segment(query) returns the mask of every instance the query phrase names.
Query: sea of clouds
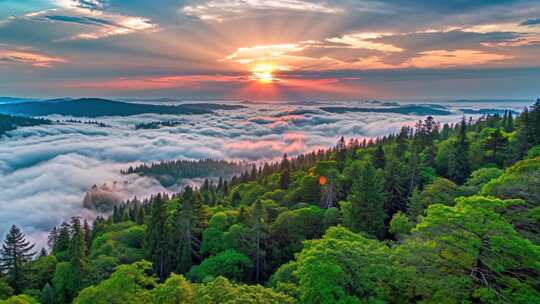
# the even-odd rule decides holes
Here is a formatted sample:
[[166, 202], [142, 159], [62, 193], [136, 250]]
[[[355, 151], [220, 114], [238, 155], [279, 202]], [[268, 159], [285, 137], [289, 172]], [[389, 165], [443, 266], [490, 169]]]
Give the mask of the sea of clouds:
[[[126, 199], [135, 196], [141, 198], [157, 192], [168, 192], [174, 189], [164, 189], [155, 179], [133, 175], [121, 175], [120, 170], [139, 163], [173, 159], [196, 159], [207, 158], [235, 160], [260, 161], [277, 159], [285, 153], [293, 155], [331, 146], [342, 136], [349, 138], [375, 137], [398, 131], [404, 125], [413, 125], [421, 116], [386, 113], [351, 113], [337, 114], [325, 112], [319, 109], [320, 104], [287, 103], [245, 104], [246, 108], [226, 111], [218, 111], [214, 114], [180, 116], [151, 114], [126, 117], [102, 117], [95, 120], [105, 123], [107, 128], [91, 124], [67, 123], [21, 128], [10, 132], [0, 139], [0, 236], [4, 236], [11, 225], [16, 224], [22, 227], [28, 237], [44, 246], [47, 233], [53, 227], [75, 215], [91, 220], [97, 215], [93, 212], [82, 208], [82, 201], [87, 190], [93, 185], [116, 181], [127, 182]], [[523, 103], [486, 103], [446, 104], [453, 111], [453, 115], [436, 117], [439, 122], [457, 122], [462, 115], [457, 108], [510, 108], [518, 110], [523, 107]], [[167, 120], [182, 121], [179, 126], [148, 130], [134, 128], [135, 123]], [[65, 120], [73, 117], [50, 116], [47, 118]], [[359, 104], [359, 106], [381, 106], [381, 104]], [[333, 101], [332, 105], [341, 104]]]

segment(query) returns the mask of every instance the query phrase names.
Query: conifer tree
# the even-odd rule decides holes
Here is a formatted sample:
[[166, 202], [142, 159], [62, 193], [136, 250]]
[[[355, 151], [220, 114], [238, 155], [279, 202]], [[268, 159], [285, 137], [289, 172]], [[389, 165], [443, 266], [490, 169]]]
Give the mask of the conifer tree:
[[55, 295], [54, 290], [50, 284], [48, 283], [46, 283], [41, 292], [40, 301], [41, 299], [41, 304], [52, 304], [56, 303], [55, 299]]
[[458, 184], [462, 184], [466, 180], [470, 173], [469, 156], [469, 145], [466, 132], [467, 132], [467, 124], [464, 115], [463, 117], [459, 129], [457, 144], [450, 155], [448, 166], [448, 173], [451, 180]]
[[177, 273], [184, 273], [189, 271], [194, 262], [194, 258], [198, 258], [198, 253], [201, 243], [201, 235], [202, 231], [206, 225], [207, 217], [207, 213], [199, 193], [195, 193], [191, 187], [187, 186], [182, 195], [181, 203], [174, 212], [173, 222], [172, 237], [175, 241], [175, 247], [173, 251], [173, 264]]
[[31, 260], [35, 253], [32, 251], [35, 246], [25, 239], [25, 236], [19, 228], [15, 225], [12, 225], [0, 250], [0, 273], [5, 273], [6, 281], [9, 283], [16, 293], [21, 292], [25, 281], [25, 269], [27, 265]]
[[253, 234], [253, 239], [254, 251], [252, 255], [255, 268], [255, 281], [259, 282], [261, 278], [261, 272], [263, 264], [265, 252], [262, 244], [265, 237], [264, 222], [264, 210], [260, 201], [261, 200], [257, 200], [253, 206], [252, 214], [251, 219], [251, 223]]
[[65, 222], [63, 222], [60, 226], [56, 240], [53, 247], [53, 251], [54, 253], [63, 252], [68, 250], [70, 245], [70, 225]]
[[83, 279], [86, 273], [87, 261], [86, 253], [87, 249], [85, 242], [85, 234], [81, 226], [80, 221], [78, 217], [73, 217], [71, 221], [71, 229], [70, 252], [70, 259], [73, 282], [72, 291], [79, 291], [83, 284]]
[[168, 250], [167, 229], [167, 214], [166, 205], [160, 193], [151, 201], [151, 209], [145, 239], [145, 248], [156, 273], [161, 282], [167, 277], [169, 271], [167, 257]]
[[499, 152], [500, 155], [501, 150], [505, 148], [508, 143], [508, 140], [502, 134], [499, 129], [496, 129], [485, 141], [483, 145], [483, 148], [487, 151], [491, 152], [491, 155], [487, 157], [490, 161], [496, 164], [499, 163], [497, 156]]
[[354, 174], [351, 192], [348, 197], [348, 204], [344, 211], [344, 220], [347, 226], [356, 231], [364, 231], [381, 239], [384, 235], [385, 231], [384, 226], [384, 221], [386, 217], [384, 210], [384, 192], [383, 185], [384, 181], [373, 165], [371, 161], [362, 161], [353, 165]]
[[86, 219], [85, 219], [83, 223], [83, 227], [84, 239], [86, 246], [86, 252], [88, 253], [89, 250], [91, 245], [92, 239], [92, 230]]
[[279, 185], [280, 189], [286, 190], [289, 186], [290, 182], [290, 176], [289, 169], [285, 169], [285, 170], [281, 172], [279, 180]]
[[385, 154], [382, 145], [378, 145], [374, 153], [374, 163], [375, 167], [381, 169], [385, 167]]

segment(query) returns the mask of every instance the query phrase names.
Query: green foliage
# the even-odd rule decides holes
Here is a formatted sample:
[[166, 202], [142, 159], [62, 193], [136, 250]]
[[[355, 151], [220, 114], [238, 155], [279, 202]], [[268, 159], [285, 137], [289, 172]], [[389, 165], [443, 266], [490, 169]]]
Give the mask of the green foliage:
[[297, 257], [297, 270], [294, 274], [298, 277], [302, 303], [360, 303], [364, 301], [383, 302], [398, 298], [395, 293], [398, 289], [398, 279], [402, 276], [403, 270], [397, 267], [390, 258], [390, 249], [378, 241], [365, 238], [342, 227], [331, 227], [321, 240], [306, 241], [304, 250]]
[[25, 236], [17, 226], [12, 225], [0, 249], [0, 273], [5, 274], [5, 278], [10, 285], [14, 290], [17, 293], [21, 292], [27, 280], [27, 268], [34, 254], [33, 249], [34, 245], [25, 239]]
[[50, 255], [48, 256], [42, 256], [32, 261], [29, 266], [29, 270], [32, 274], [30, 279], [29, 286], [32, 289], [41, 289], [46, 283], [51, 282], [57, 265], [57, 260], [55, 256]]
[[289, 296], [279, 293], [269, 288], [265, 288], [259, 285], [250, 285], [230, 283], [226, 278], [219, 277], [211, 282], [202, 285], [198, 285], [195, 292], [195, 304], [218, 304], [222, 303], [235, 304], [291, 304], [295, 303], [294, 299]]
[[477, 194], [485, 184], [498, 177], [503, 174], [504, 171], [500, 169], [492, 167], [493, 168], [484, 168], [476, 170], [472, 172], [470, 177], [464, 185], [464, 190], [469, 193], [473, 194]]
[[151, 263], [144, 261], [132, 264], [119, 266], [115, 272], [107, 279], [102, 281], [96, 285], [88, 287], [82, 290], [74, 302], [76, 304], [99, 304], [144, 303], [152, 303], [152, 294], [147, 290], [157, 286], [155, 278], [147, 275], [151, 267]]
[[253, 264], [249, 257], [232, 249], [227, 250], [222, 252], [205, 260], [199, 265], [191, 269], [187, 276], [191, 279], [197, 282], [208, 281], [219, 276], [223, 276], [236, 281], [240, 281], [244, 280], [248, 277]]
[[540, 157], [540, 145], [538, 145], [533, 147], [528, 150], [526, 158], [528, 159], [532, 159], [535, 158]]
[[5, 299], [13, 295], [14, 291], [4, 279], [0, 277], [0, 300]]
[[192, 286], [190, 284], [182, 275], [172, 274], [164, 283], [157, 286], [152, 292], [153, 303], [160, 304], [189, 304], [194, 303]]
[[399, 212], [395, 214], [390, 222], [390, 226], [389, 231], [393, 234], [399, 239], [403, 238], [404, 235], [406, 235], [410, 234], [411, 229], [415, 226], [414, 225], [410, 218], [404, 213], [400, 212]]
[[532, 203], [536, 205], [540, 205], [540, 157], [521, 161], [507, 169], [504, 174], [486, 184], [482, 189], [480, 193], [483, 195], [490, 195], [505, 199], [510, 198], [521, 198], [528, 202]]
[[351, 191], [346, 202], [342, 203], [343, 216], [344, 224], [354, 231], [362, 231], [380, 238], [384, 237], [385, 231], [385, 225], [384, 221], [386, 217], [384, 210], [384, 204], [385, 198], [383, 186], [383, 178], [370, 161], [355, 161], [351, 166], [353, 174], [352, 178], [353, 182]]
[[436, 204], [429, 207], [427, 214], [413, 231], [413, 236], [405, 241], [396, 252], [396, 256], [405, 266], [413, 265], [416, 270], [415, 292], [430, 302], [443, 302], [452, 303], [464, 301], [527, 303], [522, 300], [527, 299], [528, 303], [540, 301], [540, 293], [533, 290], [538, 283], [538, 276], [540, 269], [540, 247], [533, 245], [529, 240], [522, 238], [498, 211], [503, 209], [514, 202], [476, 196], [458, 199], [454, 207]]
[[422, 192], [414, 191], [408, 205], [408, 212], [412, 218], [416, 218], [417, 216], [422, 215], [427, 208], [428, 207], [433, 204], [439, 203], [447, 205], [453, 205], [455, 199], [462, 194], [462, 191], [456, 184], [449, 180], [444, 178], [436, 178], [433, 182], [426, 186]]
[[13, 296], [5, 300], [0, 300], [0, 304], [39, 304], [37, 300], [30, 296], [25, 294], [21, 294], [19, 295]]
[[41, 292], [41, 298], [40, 296], [41, 304], [54, 304], [55, 302], [55, 295], [54, 290], [50, 284], [48, 283], [46, 283], [43, 288]]

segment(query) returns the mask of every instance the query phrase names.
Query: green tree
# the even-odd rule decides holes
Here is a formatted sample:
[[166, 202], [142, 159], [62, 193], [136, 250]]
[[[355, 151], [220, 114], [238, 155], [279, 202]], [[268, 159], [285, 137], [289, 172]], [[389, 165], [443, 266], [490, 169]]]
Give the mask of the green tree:
[[199, 265], [192, 268], [187, 276], [191, 279], [197, 282], [203, 282], [221, 276], [237, 281], [246, 280], [253, 266], [251, 259], [245, 255], [232, 249], [227, 250], [222, 252], [205, 260]]
[[55, 295], [54, 290], [50, 284], [48, 283], [46, 283], [43, 288], [41, 292], [41, 298], [40, 296], [41, 304], [54, 304], [55, 302]]
[[197, 257], [201, 243], [201, 234], [207, 223], [207, 213], [202, 203], [201, 197], [198, 193], [194, 193], [192, 187], [186, 187], [183, 192], [181, 202], [176, 209], [173, 216], [173, 227], [171, 231], [171, 236], [174, 241], [173, 259], [172, 264], [178, 273], [186, 273], [194, 263], [194, 257]]
[[149, 218], [148, 227], [145, 238], [145, 249], [153, 264], [154, 269], [157, 274], [160, 281], [163, 281], [169, 273], [168, 255], [168, 247], [169, 243], [167, 239], [168, 232], [167, 225], [167, 214], [166, 205], [160, 193], [158, 194], [151, 203], [151, 212]]
[[83, 289], [73, 303], [76, 304], [104, 304], [145, 303], [152, 303], [152, 294], [148, 291], [157, 286], [156, 279], [148, 274], [151, 268], [151, 264], [145, 261], [141, 261], [133, 264], [119, 266], [109, 278], [100, 282], [99, 284]]
[[34, 244], [32, 244], [28, 241], [26, 241], [25, 236], [22, 232], [16, 225], [12, 225], [0, 250], [0, 271], [5, 274], [7, 282], [11, 285], [16, 293], [21, 292], [26, 282], [26, 271], [28, 264], [36, 252], [33, 252]]
[[395, 257], [403, 262], [402, 267], [414, 266], [415, 272], [415, 291], [417, 299], [427, 302], [443, 302], [447, 303], [464, 302], [497, 303], [532, 303], [540, 301], [540, 294], [535, 287], [539, 284], [538, 275], [540, 271], [540, 247], [533, 245], [529, 240], [522, 238], [498, 211], [503, 210], [515, 202], [475, 196], [466, 198], [460, 198], [455, 206], [447, 206], [440, 204], [430, 205], [427, 214], [413, 231], [412, 237], [408, 238], [395, 252]]
[[229, 282], [225, 277], [219, 277], [208, 283], [200, 285], [196, 288], [195, 295], [195, 304], [218, 304], [222, 303], [233, 304], [291, 304], [295, 303], [294, 299], [289, 296], [279, 293], [269, 288], [265, 288], [259, 285], [254, 285], [236, 284]]
[[495, 164], [501, 164], [503, 161], [499, 159], [501, 154], [506, 147], [508, 143], [508, 139], [505, 137], [503, 135], [499, 129], [497, 129], [483, 142], [483, 147], [487, 154], [486, 156], [488, 160]]
[[404, 236], [410, 234], [411, 229], [415, 226], [414, 225], [410, 218], [404, 213], [400, 212], [399, 212], [395, 214], [390, 222], [390, 224], [389, 231], [396, 236], [397, 239], [403, 239]]
[[172, 274], [164, 283], [159, 285], [152, 291], [153, 303], [160, 304], [190, 304], [194, 303], [193, 289], [190, 283], [182, 275]]
[[449, 156], [448, 169], [448, 174], [451, 180], [458, 184], [462, 184], [466, 180], [470, 173], [469, 154], [469, 143], [467, 137], [467, 124], [464, 116], [459, 128], [459, 132], [457, 142], [452, 152]]
[[255, 274], [254, 278], [257, 283], [261, 277], [261, 272], [263, 265], [266, 252], [265, 252], [263, 244], [266, 237], [265, 220], [265, 213], [260, 201], [256, 201], [253, 207], [251, 221], [251, 225], [253, 238], [252, 239], [254, 247], [253, 257], [255, 270]]
[[79, 291], [83, 284], [83, 279], [85, 276], [87, 265], [86, 249], [85, 238], [84, 232], [81, 226], [79, 218], [73, 217], [71, 221], [71, 232], [70, 255], [70, 261], [71, 269], [73, 277], [73, 282], [71, 282], [73, 291]]
[[304, 248], [297, 258], [297, 269], [294, 273], [299, 282], [301, 303], [358, 303], [369, 302], [373, 303], [394, 302], [407, 302], [407, 294], [401, 291], [400, 282], [407, 282], [403, 278], [405, 274], [405, 269], [401, 269], [390, 259], [390, 249], [379, 241], [365, 238], [342, 227], [333, 227], [328, 229], [323, 238], [319, 240], [306, 241]]
[[344, 224], [355, 232], [363, 231], [375, 236], [380, 239], [385, 235], [385, 222], [386, 215], [384, 209], [384, 204], [385, 198], [383, 185], [384, 181], [380, 174], [369, 160], [355, 161], [352, 166], [353, 176], [352, 188], [348, 198], [347, 202], [342, 205]]

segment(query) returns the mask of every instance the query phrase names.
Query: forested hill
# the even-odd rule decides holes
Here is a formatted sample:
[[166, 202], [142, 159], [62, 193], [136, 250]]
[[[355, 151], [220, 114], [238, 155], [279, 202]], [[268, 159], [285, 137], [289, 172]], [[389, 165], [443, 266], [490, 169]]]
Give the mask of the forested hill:
[[43, 116], [55, 114], [79, 117], [120, 116], [126, 116], [151, 113], [156, 114], [181, 114], [185, 115], [213, 113], [214, 110], [232, 110], [243, 106], [233, 105], [226, 105], [202, 103], [203, 104], [183, 104], [175, 106], [169, 105], [159, 105], [149, 104], [129, 103], [97, 98], [81, 98], [79, 99], [64, 99], [34, 102], [13, 103], [7, 104], [0, 104], [0, 113], [27, 115], [30, 116]]
[[121, 173], [126, 174], [138, 174], [142, 176], [149, 176], [158, 180], [163, 186], [167, 187], [182, 183], [186, 179], [201, 179], [205, 178], [210, 179], [220, 179], [221, 183], [229, 179], [233, 176], [242, 174], [253, 166], [245, 162], [232, 162], [220, 160], [205, 159], [196, 161], [188, 160], [178, 160], [158, 162], [150, 164], [145, 164], [135, 167], [131, 167]]
[[14, 130], [20, 127], [33, 126], [47, 124], [51, 124], [52, 121], [45, 119], [37, 119], [25, 117], [8, 115], [0, 114], [0, 136], [4, 135], [6, 132]]
[[204, 185], [197, 190], [189, 187], [172, 196], [158, 194], [149, 199], [118, 206], [110, 217], [96, 220], [92, 227], [76, 218], [53, 229], [50, 234], [50, 249], [35, 257], [31, 254], [34, 250], [17, 227], [13, 227], [5, 241], [1, 258], [3, 277], [0, 283], [0, 298], [9, 298], [5, 303], [197, 303], [540, 303], [540, 101], [515, 118], [509, 111], [502, 115], [487, 115], [477, 121], [465, 119], [454, 125], [439, 125], [431, 116], [418, 122], [415, 128], [405, 127], [397, 134], [368, 141], [340, 140], [335, 147], [265, 165], [249, 174], [231, 179], [226, 187], [221, 184]]

